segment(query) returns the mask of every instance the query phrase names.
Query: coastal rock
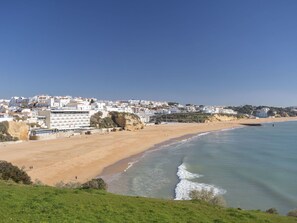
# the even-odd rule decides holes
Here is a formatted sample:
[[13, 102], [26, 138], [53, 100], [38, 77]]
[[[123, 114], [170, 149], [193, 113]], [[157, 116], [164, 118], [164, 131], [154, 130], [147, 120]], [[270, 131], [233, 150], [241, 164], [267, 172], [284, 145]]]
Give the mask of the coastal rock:
[[10, 121], [9, 123], [8, 121], [8, 126], [7, 133], [12, 136], [15, 137], [16, 137], [20, 140], [28, 140], [29, 138], [28, 134], [29, 132], [29, 127], [26, 123], [22, 122], [18, 122]]
[[237, 116], [229, 115], [222, 115], [216, 114], [208, 118], [208, 121], [211, 122], [216, 122], [227, 121], [231, 121], [238, 120], [238, 117]]
[[129, 131], [133, 131], [137, 130], [142, 129], [144, 128], [144, 124], [143, 124], [138, 116], [134, 114], [130, 113], [115, 112], [111, 112], [110, 115], [112, 119], [117, 125], [117, 126], [121, 127], [125, 130]]

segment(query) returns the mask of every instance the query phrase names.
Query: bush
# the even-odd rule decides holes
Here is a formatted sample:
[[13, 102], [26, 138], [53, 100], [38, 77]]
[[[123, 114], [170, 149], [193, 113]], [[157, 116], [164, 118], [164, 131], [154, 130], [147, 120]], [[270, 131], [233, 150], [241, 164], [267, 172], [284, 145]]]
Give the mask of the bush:
[[278, 213], [277, 209], [273, 208], [271, 208], [267, 210], [264, 212], [271, 214], [278, 214]]
[[293, 210], [292, 210], [287, 213], [287, 216], [296, 217], [297, 217], [297, 209]]
[[6, 121], [2, 122], [0, 122], [0, 133], [5, 134], [7, 134], [8, 126], [8, 122]]
[[224, 198], [223, 197], [219, 195], [215, 195], [213, 189], [208, 190], [204, 189], [200, 190], [195, 190], [191, 191], [189, 195], [192, 200], [201, 200], [206, 202], [212, 205], [220, 206], [224, 207], [226, 206], [226, 202]]
[[61, 181], [57, 183], [56, 182], [55, 187], [59, 188], [63, 188], [74, 189], [82, 187], [80, 186], [82, 185], [78, 182], [71, 182], [65, 183], [62, 181]]
[[107, 190], [108, 186], [107, 185], [102, 178], [97, 178], [99, 179], [93, 179], [83, 184], [82, 183], [82, 188], [85, 189], [94, 189], [103, 190]]
[[8, 162], [4, 161], [0, 161], [0, 179], [5, 180], [10, 180], [10, 179], [17, 183], [32, 184], [31, 178], [28, 175], [25, 171], [15, 166]]
[[0, 142], [14, 141], [18, 141], [19, 139], [17, 137], [13, 137], [10, 135], [8, 135], [0, 133]]

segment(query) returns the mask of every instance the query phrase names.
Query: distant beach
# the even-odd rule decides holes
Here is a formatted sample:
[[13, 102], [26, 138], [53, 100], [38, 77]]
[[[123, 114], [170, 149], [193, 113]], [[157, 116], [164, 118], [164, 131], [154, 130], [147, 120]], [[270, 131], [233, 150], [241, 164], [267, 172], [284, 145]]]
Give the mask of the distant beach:
[[[114, 174], [122, 172], [130, 165], [129, 163], [133, 157], [155, 146], [170, 140], [180, 140], [188, 135], [237, 127], [242, 123], [257, 123], [272, 122], [297, 121], [297, 118], [270, 118], [266, 119], [251, 119], [221, 122], [203, 123], [177, 123], [151, 126], [147, 126], [142, 130], [133, 132], [129, 131], [114, 132], [107, 134], [99, 134], [78, 136], [67, 138], [43, 141], [29, 141], [16, 144], [0, 144], [0, 154], [1, 160], [7, 160], [20, 167], [24, 167], [33, 180], [37, 179], [48, 185], [54, 185], [61, 181], [65, 182], [74, 181], [85, 182], [107, 171]], [[30, 165], [34, 168], [29, 169]]]

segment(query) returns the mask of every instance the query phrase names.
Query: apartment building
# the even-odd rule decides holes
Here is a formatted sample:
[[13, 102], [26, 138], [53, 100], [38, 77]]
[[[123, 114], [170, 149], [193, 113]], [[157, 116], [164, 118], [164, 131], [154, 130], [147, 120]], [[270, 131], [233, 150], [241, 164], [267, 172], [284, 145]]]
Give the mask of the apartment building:
[[78, 129], [88, 127], [90, 126], [90, 122], [89, 111], [77, 110], [42, 110], [44, 111], [39, 111], [39, 116], [44, 116], [45, 118], [45, 123], [47, 127], [47, 128], [52, 129], [65, 130], [74, 129]]

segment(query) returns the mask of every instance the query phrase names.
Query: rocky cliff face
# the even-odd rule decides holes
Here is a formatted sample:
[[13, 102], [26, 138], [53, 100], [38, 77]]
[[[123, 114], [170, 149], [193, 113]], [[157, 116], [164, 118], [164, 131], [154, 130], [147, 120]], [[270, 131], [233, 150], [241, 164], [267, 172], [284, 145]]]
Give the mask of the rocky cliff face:
[[8, 121], [8, 126], [7, 133], [12, 136], [15, 137], [16, 137], [20, 140], [26, 140], [30, 139], [28, 138], [29, 126], [25, 123], [21, 122], [17, 122], [11, 121], [9, 123]]
[[214, 122], [229, 121], [238, 120], [237, 116], [229, 115], [222, 115], [216, 114], [208, 118], [208, 122]]
[[138, 116], [134, 114], [128, 113], [111, 112], [110, 115], [112, 119], [118, 126], [123, 128], [124, 130], [131, 131], [139, 130], [144, 128], [144, 124], [143, 124]]

